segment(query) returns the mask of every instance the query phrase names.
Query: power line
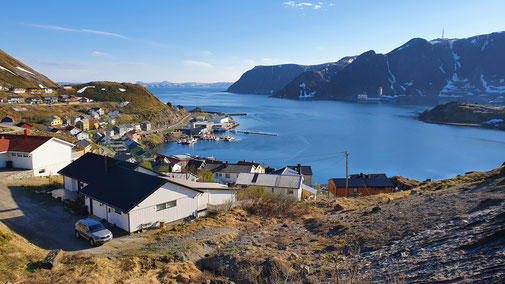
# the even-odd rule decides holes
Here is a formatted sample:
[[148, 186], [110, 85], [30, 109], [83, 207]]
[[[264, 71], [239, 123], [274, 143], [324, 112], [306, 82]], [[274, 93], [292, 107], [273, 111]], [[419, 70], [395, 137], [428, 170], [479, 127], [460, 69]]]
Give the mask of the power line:
[[269, 160], [290, 160], [302, 158], [322, 157], [326, 156], [326, 157], [330, 158], [341, 155], [345, 155], [346, 152], [344, 151], [340, 151], [342, 152], [334, 152], [321, 154], [311, 155], [294, 156], [284, 157], [269, 158], [261, 159], [256, 159], [259, 160], [264, 161], [264, 160], [268, 161]]

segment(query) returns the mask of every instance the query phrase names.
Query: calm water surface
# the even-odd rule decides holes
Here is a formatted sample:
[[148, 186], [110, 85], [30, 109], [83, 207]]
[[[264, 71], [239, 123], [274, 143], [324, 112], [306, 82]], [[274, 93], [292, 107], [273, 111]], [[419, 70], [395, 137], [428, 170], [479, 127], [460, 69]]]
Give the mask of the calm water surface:
[[390, 176], [400, 175], [417, 180], [449, 178], [468, 171], [493, 169], [505, 162], [505, 131], [490, 130], [475, 128], [428, 124], [415, 120], [415, 115], [427, 108], [422, 106], [380, 105], [370, 105], [323, 101], [298, 101], [270, 98], [259, 95], [243, 95], [227, 93], [214, 89], [196, 89], [154, 88], [149, 90], [163, 101], [178, 105], [183, 105], [187, 109], [199, 107], [206, 111], [220, 111], [226, 113], [247, 113], [247, 116], [240, 116], [233, 118], [241, 124], [237, 129], [279, 133], [277, 137], [259, 135], [231, 134], [243, 140], [233, 143], [199, 141], [191, 147], [174, 143], [162, 145], [157, 151], [168, 155], [186, 153], [208, 157], [212, 156], [222, 161], [254, 160], [276, 168], [299, 163], [311, 165], [314, 173], [313, 182], [326, 183], [329, 178], [345, 176], [345, 157], [340, 152], [349, 151], [349, 173], [367, 173], [384, 172]]

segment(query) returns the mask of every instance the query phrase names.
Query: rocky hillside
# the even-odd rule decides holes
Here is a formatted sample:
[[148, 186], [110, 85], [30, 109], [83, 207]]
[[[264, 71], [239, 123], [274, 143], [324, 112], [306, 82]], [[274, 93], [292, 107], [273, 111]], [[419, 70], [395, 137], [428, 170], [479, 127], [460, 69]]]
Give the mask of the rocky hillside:
[[434, 103], [440, 101], [455, 100], [465, 102], [503, 102], [505, 93], [505, 70], [501, 66], [505, 65], [505, 32], [499, 32], [462, 39], [438, 39], [430, 41], [419, 38], [415, 38], [386, 54], [379, 54], [371, 50], [360, 55], [353, 60], [342, 58], [340, 68], [333, 68], [330, 76], [316, 68], [306, 69], [299, 67], [288, 76], [274, 72], [280, 67], [257, 67], [247, 72], [228, 90], [231, 92], [244, 93], [273, 93], [274, 97], [297, 99], [309, 98], [325, 100], [356, 100], [358, 94], [366, 94], [370, 97], [378, 97], [381, 92], [383, 96], [405, 100]]
[[[239, 191], [239, 198], [253, 200], [243, 206], [220, 212], [212, 212], [208, 216], [183, 224], [176, 224], [142, 233], [118, 237], [119, 241], [94, 248], [85, 247], [82, 251], [64, 252], [60, 261], [52, 270], [40, 269], [40, 263], [48, 252], [35, 246], [19, 236], [23, 231], [16, 232], [11, 222], [0, 222], [0, 252], [7, 257], [0, 258], [0, 273], [2, 280], [14, 283], [74, 283], [79, 282], [124, 283], [231, 283], [356, 283], [431, 283], [435, 282], [454, 283], [503, 283], [505, 276], [505, 166], [486, 172], [473, 172], [444, 180], [419, 183], [412, 189], [393, 193], [357, 198], [322, 199], [302, 202], [280, 196], [263, 193], [256, 187]], [[39, 184], [45, 181], [25, 179], [11, 182], [6, 178], [10, 191], [20, 192], [28, 184]], [[52, 206], [48, 195], [24, 192], [39, 199], [44, 206]]]
[[331, 79], [339, 71], [353, 60], [353, 57], [347, 57], [337, 62], [318, 65], [307, 66], [294, 64], [289, 64], [270, 66], [257, 66], [243, 74], [240, 79], [228, 88], [227, 92], [247, 94], [267, 94], [272, 95], [302, 74], [309, 72], [315, 72], [324, 78]]
[[36, 88], [43, 87], [54, 87], [57, 85], [55, 83], [45, 76], [35, 71], [18, 60], [12, 57], [0, 49], [0, 86], [5, 88], [14, 87], [19, 87], [23, 88], [36, 87]]
[[492, 107], [473, 104], [466, 104], [455, 102], [451, 102], [449, 103], [437, 106], [431, 110], [427, 110], [419, 115], [419, 119], [426, 122], [433, 123], [448, 124], [459, 125], [474, 126], [490, 128], [505, 129], [505, 107]]
[[74, 90], [63, 90], [68, 94], [74, 94], [90, 98], [100, 102], [130, 102], [125, 106], [118, 108], [121, 112], [131, 116], [135, 116], [136, 120], [149, 120], [155, 123], [162, 123], [175, 122], [179, 120], [184, 116], [184, 112], [177, 112], [167, 105], [162, 102], [156, 97], [142, 86], [136, 84], [111, 82], [90, 82], [85, 84], [73, 85]]

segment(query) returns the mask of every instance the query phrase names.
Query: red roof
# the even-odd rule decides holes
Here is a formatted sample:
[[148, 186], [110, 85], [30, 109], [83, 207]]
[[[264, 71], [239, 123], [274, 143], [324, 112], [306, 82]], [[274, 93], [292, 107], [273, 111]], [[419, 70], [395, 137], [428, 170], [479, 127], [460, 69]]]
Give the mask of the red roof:
[[4, 152], [9, 151], [30, 153], [51, 139], [53, 137], [34, 136], [18, 135], [2, 134], [0, 137], [0, 152]]
[[22, 122], [20, 123], [16, 126], [23, 128], [31, 129], [32, 127], [33, 126], [27, 123]]

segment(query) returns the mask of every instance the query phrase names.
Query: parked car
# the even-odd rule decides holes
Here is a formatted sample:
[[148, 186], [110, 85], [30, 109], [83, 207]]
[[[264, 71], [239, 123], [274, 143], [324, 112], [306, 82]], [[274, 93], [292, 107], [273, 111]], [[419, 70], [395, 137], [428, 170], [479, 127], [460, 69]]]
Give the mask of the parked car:
[[96, 220], [90, 219], [82, 219], [77, 221], [75, 225], [75, 234], [76, 238], [83, 238], [88, 240], [92, 246], [98, 244], [102, 244], [108, 241], [112, 240], [113, 236], [112, 232], [106, 228], [102, 223]]

